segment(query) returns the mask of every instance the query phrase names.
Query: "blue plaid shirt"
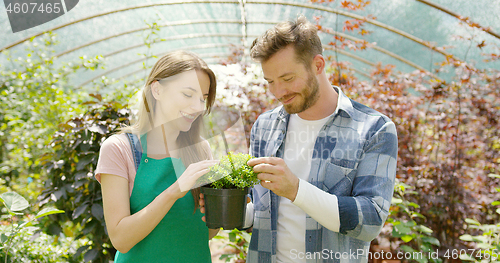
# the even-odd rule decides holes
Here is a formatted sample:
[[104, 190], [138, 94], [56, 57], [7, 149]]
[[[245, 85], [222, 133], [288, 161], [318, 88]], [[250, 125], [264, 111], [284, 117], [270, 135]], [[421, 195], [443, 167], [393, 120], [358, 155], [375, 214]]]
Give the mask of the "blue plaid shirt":
[[[334, 232], [322, 226], [306, 214], [306, 231], [305, 235], [306, 253], [303, 257], [305, 262], [366, 262], [370, 243], [379, 233], [388, 215], [394, 188], [397, 154], [397, 135], [395, 125], [389, 118], [368, 107], [349, 99], [338, 87], [334, 87], [339, 95], [337, 109], [320, 131], [315, 143], [308, 181], [313, 185], [324, 191], [337, 196], [340, 222], [339, 232]], [[251, 189], [255, 212], [252, 237], [249, 247], [247, 262], [256, 263], [276, 262], [276, 242], [278, 213], [280, 197], [271, 191], [258, 185]], [[290, 115], [280, 106], [259, 116], [252, 128], [250, 143], [250, 153], [256, 157], [274, 156], [283, 158], [286, 132]]]

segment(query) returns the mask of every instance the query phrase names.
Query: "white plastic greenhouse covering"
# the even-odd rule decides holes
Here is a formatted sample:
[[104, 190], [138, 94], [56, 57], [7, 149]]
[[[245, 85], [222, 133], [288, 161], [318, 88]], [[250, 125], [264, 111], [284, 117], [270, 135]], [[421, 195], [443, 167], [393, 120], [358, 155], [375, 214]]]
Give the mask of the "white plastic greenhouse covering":
[[[56, 63], [65, 63], [77, 60], [82, 56], [93, 57], [100, 55], [104, 56], [106, 68], [102, 70], [83, 72], [71, 80], [76, 85], [85, 85], [102, 76], [125, 80], [136, 75], [144, 76], [144, 62], [151, 65], [155, 59], [144, 60], [144, 54], [158, 55], [177, 49], [188, 49], [198, 54], [209, 63], [218, 64], [238, 48], [245, 51], [241, 59], [249, 63], [248, 48], [253, 40], [277, 22], [295, 19], [301, 13], [314, 23], [314, 17], [321, 17], [320, 24], [331, 29], [333, 33], [319, 33], [324, 45], [335, 41], [334, 36], [337, 31], [340, 36], [350, 40], [363, 39], [373, 44], [373, 47], [362, 51], [325, 49], [325, 54], [351, 63], [360, 79], [366, 77], [376, 63], [396, 65], [396, 71], [409, 72], [419, 69], [432, 72], [436, 62], [443, 61], [446, 55], [452, 55], [458, 59], [475, 63], [478, 68], [487, 67], [500, 68], [500, 61], [482, 67], [483, 59], [480, 53], [497, 52], [500, 45], [500, 0], [374, 0], [363, 10], [351, 11], [340, 6], [343, 0], [321, 3], [301, 0], [291, 1], [216, 1], [208, 0], [174, 1], [90, 0], [76, 1], [77, 5], [60, 17], [41, 25], [14, 34], [6, 12], [6, 0], [0, 10], [0, 51], [7, 51], [14, 56], [26, 53], [23, 43], [48, 31], [54, 32], [59, 43], [55, 48]], [[342, 30], [343, 21], [360, 18], [371, 15], [377, 19], [367, 19], [364, 28], [372, 33], [366, 35]], [[152, 33], [148, 26], [157, 23], [159, 27], [158, 36], [149, 49], [144, 39]], [[456, 17], [467, 18], [481, 26], [483, 30], [467, 26]], [[487, 44], [483, 49], [468, 49], [472, 45], [476, 45], [483, 41]], [[0, 65], [7, 63], [6, 52], [0, 56]], [[458, 40], [458, 34], [473, 40]], [[434, 47], [454, 47], [442, 50]], [[446, 78], [446, 73], [439, 73], [441, 78]]]

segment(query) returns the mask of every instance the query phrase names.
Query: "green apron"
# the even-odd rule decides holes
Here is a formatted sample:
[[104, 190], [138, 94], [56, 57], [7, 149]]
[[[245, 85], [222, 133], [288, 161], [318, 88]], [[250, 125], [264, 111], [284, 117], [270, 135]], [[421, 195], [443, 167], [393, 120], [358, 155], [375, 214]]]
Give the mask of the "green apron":
[[[141, 262], [151, 262], [200, 263], [211, 262], [208, 235], [208, 229], [201, 219], [202, 215], [198, 208], [194, 214], [194, 200], [190, 191], [182, 198], [177, 200], [165, 216], [151, 233], [126, 253], [116, 252], [115, 263], [130, 262], [136, 263]], [[177, 180], [174, 167], [176, 167], [178, 172], [182, 172], [186, 169], [181, 160], [176, 158], [154, 159], [147, 157], [147, 149], [146, 134], [141, 137], [143, 152], [140, 164], [137, 171], [130, 200], [130, 206], [131, 214], [136, 213], [152, 202], [155, 198]]]

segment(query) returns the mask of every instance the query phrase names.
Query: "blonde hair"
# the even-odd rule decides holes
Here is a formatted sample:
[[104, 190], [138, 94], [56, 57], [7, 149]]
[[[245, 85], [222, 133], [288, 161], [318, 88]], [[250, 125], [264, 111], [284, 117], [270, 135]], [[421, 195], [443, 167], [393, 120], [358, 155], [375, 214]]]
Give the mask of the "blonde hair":
[[[185, 51], [174, 51], [165, 55], [158, 60], [153, 67], [148, 77], [142, 92], [142, 97], [139, 101], [139, 107], [137, 117], [135, 121], [132, 125], [121, 128], [118, 134], [126, 133], [143, 134], [153, 129], [152, 114], [156, 106], [156, 102], [151, 91], [151, 85], [154, 81], [158, 81], [190, 70], [198, 70], [207, 74], [210, 80], [209, 92], [206, 101], [206, 105], [205, 114], [211, 113], [210, 112], [215, 100], [216, 90], [216, 78], [213, 72], [203, 60], [193, 53]], [[201, 144], [202, 117], [198, 117], [192, 124], [190, 129], [185, 132], [181, 131], [177, 139], [177, 143], [179, 147], [179, 156], [186, 168], [190, 164], [205, 160], [210, 159], [211, 155]], [[200, 189], [196, 188], [191, 190], [195, 203], [195, 211], [198, 205]]]
[[311, 64], [314, 57], [323, 52], [321, 41], [317, 33], [317, 27], [311, 23], [303, 16], [299, 16], [296, 21], [292, 22], [291, 21], [278, 23], [272, 28], [268, 30], [262, 35], [254, 40], [250, 48], [250, 57], [254, 60], [261, 63], [266, 61], [273, 55], [289, 45], [293, 45], [297, 59], [307, 67]]

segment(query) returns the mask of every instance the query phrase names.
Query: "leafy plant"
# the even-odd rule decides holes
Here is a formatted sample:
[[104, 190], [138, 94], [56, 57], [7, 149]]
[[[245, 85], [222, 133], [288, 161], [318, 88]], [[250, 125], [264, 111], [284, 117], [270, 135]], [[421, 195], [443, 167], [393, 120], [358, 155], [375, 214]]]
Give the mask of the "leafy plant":
[[250, 240], [251, 236], [251, 233], [248, 233], [244, 230], [234, 229], [230, 231], [224, 230], [224, 232], [227, 232], [228, 237], [219, 234], [213, 238], [215, 239], [225, 241], [222, 245], [226, 248], [230, 248], [232, 253], [226, 253], [221, 255], [219, 259], [224, 260], [228, 262], [232, 261], [236, 263], [242, 263], [246, 262], [247, 253]]
[[57, 216], [44, 224], [51, 234], [57, 235], [65, 231], [66, 223], [71, 220], [75, 225], [79, 225], [83, 230], [75, 235], [75, 240], [84, 239], [89, 239], [89, 243], [79, 248], [75, 256], [83, 253], [85, 262], [108, 262], [113, 258], [116, 251], [111, 245], [105, 226], [100, 185], [92, 176], [97, 164], [99, 151], [103, 141], [117, 130], [123, 124], [128, 124], [130, 111], [118, 102], [112, 101], [104, 101], [100, 94], [90, 94], [95, 100], [83, 103], [89, 107], [87, 112], [78, 117], [73, 118], [59, 125], [60, 130], [56, 133], [51, 144], [55, 152], [42, 157], [42, 162], [48, 173], [52, 175], [45, 183], [44, 189], [39, 198], [41, 203], [54, 201], [56, 206], [66, 212]]
[[227, 155], [220, 159], [220, 163], [210, 168], [210, 171], [218, 176], [222, 176], [222, 178], [216, 181], [211, 184], [212, 187], [218, 189], [225, 189], [236, 188], [243, 189], [246, 187], [250, 187], [258, 183], [257, 173], [254, 172], [252, 167], [251, 167], [246, 163], [253, 157], [248, 154], [239, 153], [235, 154], [230, 151]]
[[[89, 241], [85, 239], [75, 240], [71, 237], [66, 236], [54, 236], [46, 234], [36, 227], [31, 226], [22, 228], [17, 235], [13, 237], [12, 242], [16, 246], [12, 246], [7, 255], [0, 253], [0, 262], [5, 262], [5, 256], [8, 256], [10, 262], [21, 262], [44, 263], [78, 263], [83, 262], [83, 255], [76, 257], [74, 256], [78, 248]], [[8, 232], [11, 226], [9, 225], [0, 225], [0, 233]]]
[[[405, 252], [409, 252], [413, 256], [418, 255], [422, 255], [422, 257], [418, 256], [418, 258], [410, 258], [421, 263], [432, 262], [442, 262], [440, 258], [434, 259], [428, 256], [434, 251], [435, 246], [440, 247], [440, 241], [432, 236], [433, 231], [426, 226], [417, 222], [418, 218], [425, 220], [426, 218], [422, 214], [413, 210], [419, 208], [419, 205], [406, 199], [404, 195], [413, 194], [417, 194], [411, 186], [402, 183], [396, 178], [395, 190], [392, 202], [393, 207], [391, 209], [390, 215], [386, 221], [393, 226], [392, 237], [397, 238], [408, 244], [399, 247]], [[423, 253], [413, 253], [418, 251]]]
[[37, 38], [33, 38], [25, 43], [25, 50], [22, 54], [18, 54], [14, 51], [2, 51], [2, 56], [6, 58], [6, 63], [0, 66], [0, 177], [4, 179], [7, 187], [23, 195], [29, 200], [34, 200], [38, 195], [43, 181], [47, 176], [42, 168], [40, 157], [44, 154], [52, 151], [52, 147], [46, 147], [57, 129], [58, 124], [82, 112], [77, 105], [88, 97], [84, 92], [71, 86], [70, 79], [79, 71], [96, 69], [102, 62], [101, 58], [82, 59], [68, 63], [59, 63], [54, 55], [57, 48], [58, 40], [55, 34], [49, 32]]
[[50, 207], [45, 208], [38, 212], [35, 217], [29, 218], [29, 217], [19, 221], [15, 220], [16, 216], [23, 215], [25, 214], [19, 212], [22, 211], [29, 207], [28, 201], [23, 197], [15, 192], [8, 192], [0, 195], [0, 200], [4, 205], [8, 213], [7, 217], [10, 222], [11, 228], [9, 232], [1, 233], [0, 235], [2, 243], [1, 247], [3, 252], [5, 263], [10, 262], [23, 262], [18, 259], [17, 255], [13, 254], [14, 258], [8, 261], [10, 250], [17, 240], [13, 239], [21, 233], [21, 231], [29, 227], [37, 229], [37, 227], [30, 227], [37, 223], [37, 219], [53, 214], [64, 213], [64, 211], [60, 210]]
[[[479, 235], [475, 235], [465, 234], [459, 237], [461, 240], [469, 242], [475, 242], [477, 249], [476, 253], [462, 254], [460, 255], [460, 259], [469, 261], [484, 262], [497, 261], [500, 257], [499, 253], [500, 249], [500, 223], [492, 224], [481, 224], [478, 220], [468, 218], [464, 220], [468, 224], [468, 228], [477, 230], [481, 233]], [[500, 201], [497, 200], [491, 203], [491, 205], [496, 206], [500, 206]], [[490, 174], [489, 177], [500, 178], [500, 175], [494, 174]], [[500, 208], [498, 208], [494, 211], [498, 214], [500, 214]], [[495, 188], [496, 192], [500, 192], [500, 188]]]

